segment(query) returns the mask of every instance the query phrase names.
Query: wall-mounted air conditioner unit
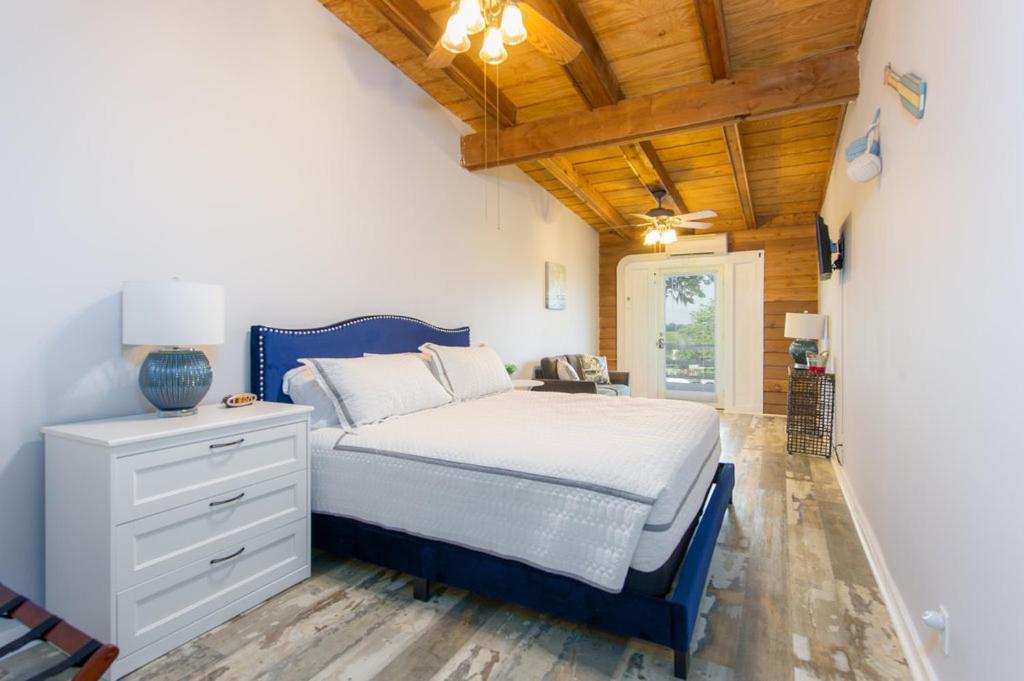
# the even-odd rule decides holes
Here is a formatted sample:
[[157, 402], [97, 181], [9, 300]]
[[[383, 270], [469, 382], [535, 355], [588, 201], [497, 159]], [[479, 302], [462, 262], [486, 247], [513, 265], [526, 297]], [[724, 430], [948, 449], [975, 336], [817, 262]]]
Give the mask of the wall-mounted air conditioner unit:
[[666, 246], [666, 252], [672, 256], [713, 255], [722, 255], [728, 253], [728, 239], [726, 233], [716, 233], [712, 234], [700, 234], [680, 237], [677, 241]]

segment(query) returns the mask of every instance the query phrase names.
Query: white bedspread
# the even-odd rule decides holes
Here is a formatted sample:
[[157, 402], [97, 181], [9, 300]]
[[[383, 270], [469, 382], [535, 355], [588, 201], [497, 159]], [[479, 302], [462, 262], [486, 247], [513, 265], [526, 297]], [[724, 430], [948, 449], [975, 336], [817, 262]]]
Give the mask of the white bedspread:
[[[347, 434], [331, 428], [335, 448], [313, 456], [312, 510], [339, 515], [512, 558], [556, 573], [565, 574], [610, 591], [621, 590], [644, 526], [670, 481], [697, 481], [718, 443], [718, 414], [711, 408], [693, 403], [556, 393], [513, 391], [394, 418]], [[674, 494], [671, 506], [660, 505], [658, 516], [677, 514], [682, 494]], [[345, 467], [330, 466], [333, 457], [344, 457]], [[471, 475], [473, 485], [462, 484]]]

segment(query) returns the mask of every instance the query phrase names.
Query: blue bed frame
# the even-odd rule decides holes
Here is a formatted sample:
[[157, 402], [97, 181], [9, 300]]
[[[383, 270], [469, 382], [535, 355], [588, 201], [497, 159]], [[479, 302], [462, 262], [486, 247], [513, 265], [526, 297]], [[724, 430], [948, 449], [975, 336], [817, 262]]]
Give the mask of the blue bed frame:
[[[414, 576], [414, 596], [421, 600], [429, 599], [431, 582], [437, 582], [665, 646], [673, 649], [675, 676], [686, 679], [690, 646], [717, 538], [732, 496], [735, 479], [734, 465], [720, 463], [701, 515], [682, 541], [687, 544], [672, 591], [664, 596], [624, 592], [612, 594], [565, 576], [552, 574], [519, 562], [452, 545], [325, 514], [313, 514], [312, 544], [342, 557], [355, 558], [410, 574]], [[367, 353], [412, 352], [425, 342], [456, 346], [470, 346], [470, 328], [441, 328], [407, 316], [376, 315], [356, 318], [323, 327], [306, 329], [283, 329], [259, 325], [251, 327], [251, 389], [261, 400], [290, 402], [281, 390], [283, 376], [303, 357], [357, 357]]]

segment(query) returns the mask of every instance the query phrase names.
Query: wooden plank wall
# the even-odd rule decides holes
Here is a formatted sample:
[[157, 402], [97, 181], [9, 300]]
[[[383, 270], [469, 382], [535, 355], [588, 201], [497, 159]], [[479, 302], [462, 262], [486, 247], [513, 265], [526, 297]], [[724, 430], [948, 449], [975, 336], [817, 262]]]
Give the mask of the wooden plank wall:
[[[778, 218], [755, 230], [729, 231], [729, 251], [765, 250], [764, 409], [766, 413], [784, 414], [786, 407], [786, 372], [791, 360], [788, 354], [789, 340], [783, 337], [785, 312], [817, 311], [818, 281], [814, 214]], [[608, 357], [610, 366], [616, 366], [617, 339], [616, 270], [621, 259], [632, 254], [650, 253], [651, 249], [636, 241], [626, 241], [612, 233], [603, 233], [600, 240], [599, 292], [600, 352]]]

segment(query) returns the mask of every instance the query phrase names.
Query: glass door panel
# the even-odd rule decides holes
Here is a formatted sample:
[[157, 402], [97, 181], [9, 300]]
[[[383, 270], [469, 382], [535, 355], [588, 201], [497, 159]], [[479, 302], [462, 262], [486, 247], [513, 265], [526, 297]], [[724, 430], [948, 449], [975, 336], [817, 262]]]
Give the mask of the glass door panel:
[[719, 321], [718, 274], [714, 270], [704, 272], [664, 273], [664, 324], [658, 344], [664, 350], [663, 395], [668, 398], [718, 402], [718, 329]]

